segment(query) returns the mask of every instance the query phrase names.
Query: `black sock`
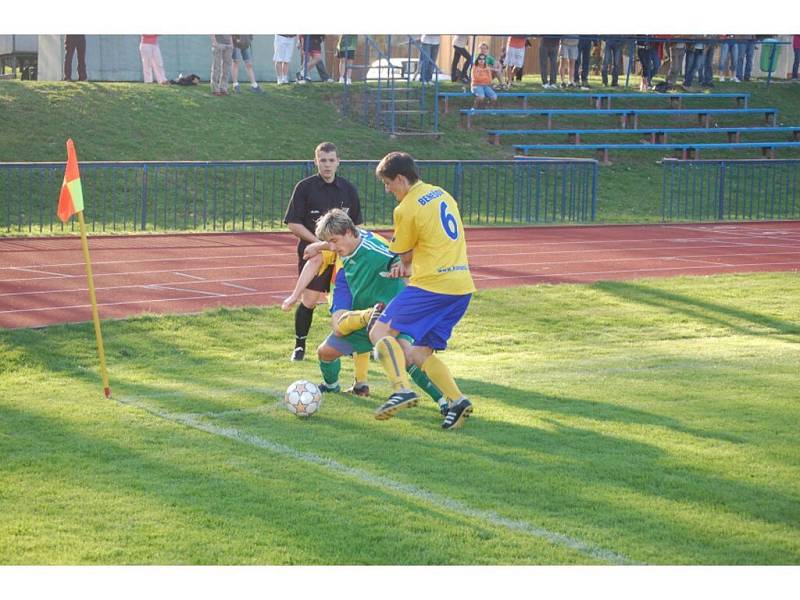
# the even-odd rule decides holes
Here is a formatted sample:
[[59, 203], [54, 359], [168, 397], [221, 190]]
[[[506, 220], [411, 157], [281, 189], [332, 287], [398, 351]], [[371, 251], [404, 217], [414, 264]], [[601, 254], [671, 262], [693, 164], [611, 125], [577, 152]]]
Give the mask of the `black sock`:
[[306, 338], [310, 329], [313, 317], [314, 309], [306, 307], [304, 304], [300, 303], [297, 308], [295, 315], [295, 323], [296, 343], [295, 347], [300, 347], [305, 348], [306, 342]]

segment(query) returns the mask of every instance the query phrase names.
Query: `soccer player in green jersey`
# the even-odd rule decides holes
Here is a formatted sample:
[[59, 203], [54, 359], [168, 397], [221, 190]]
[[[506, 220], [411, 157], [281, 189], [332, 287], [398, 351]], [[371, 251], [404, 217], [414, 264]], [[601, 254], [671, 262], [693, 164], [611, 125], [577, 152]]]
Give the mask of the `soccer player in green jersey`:
[[[405, 286], [402, 279], [385, 277], [397, 257], [388, 250], [388, 243], [377, 234], [357, 228], [344, 210], [333, 209], [321, 217], [317, 224], [315, 234], [321, 241], [309, 245], [306, 250], [308, 260], [293, 292], [283, 303], [282, 308], [288, 311], [299, 298], [305, 286], [338, 255], [339, 263], [334, 279], [332, 304], [333, 330], [317, 350], [324, 382], [320, 387], [323, 392], [339, 392], [340, 356], [353, 354], [354, 358], [373, 349], [366, 327], [374, 314], [377, 306], [388, 304]], [[410, 365], [408, 372], [413, 380], [437, 402], [444, 416], [449, 407], [442, 394], [431, 382], [425, 373], [414, 365]], [[361, 380], [357, 363], [354, 392], [366, 385], [366, 368]]]

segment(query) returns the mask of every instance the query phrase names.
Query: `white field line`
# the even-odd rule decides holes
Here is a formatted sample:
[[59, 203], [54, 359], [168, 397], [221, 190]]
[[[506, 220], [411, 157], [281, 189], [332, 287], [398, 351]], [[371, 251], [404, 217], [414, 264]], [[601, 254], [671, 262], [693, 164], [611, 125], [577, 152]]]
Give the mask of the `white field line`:
[[[276, 264], [273, 263], [269, 264], [262, 264], [231, 266], [227, 265], [217, 267], [211, 266], [205, 266], [183, 269], [183, 271], [213, 271], [220, 270], [229, 271], [237, 269], [258, 269], [262, 270], [286, 267], [292, 267], [296, 268], [297, 263]], [[105, 277], [122, 276], [132, 276], [157, 274], [166, 273], [175, 273], [174, 269], [160, 269], [156, 270], [142, 270], [126, 271], [103, 273], [94, 273], [94, 279]], [[11, 279], [0, 279], [0, 282], [11, 282], [54, 279], [79, 279], [85, 277], [84, 273], [72, 275], [62, 274], [57, 277], [38, 277]], [[190, 277], [185, 273], [180, 273], [185, 277]], [[93, 261], [93, 267], [96, 265]], [[282, 276], [273, 276], [276, 277], [284, 277]]]
[[[19, 267], [10, 267], [10, 269], [17, 271], [29, 272], [39, 274], [54, 276], [60, 278], [71, 277], [65, 274], [55, 272], [47, 271], [35, 268]], [[22, 279], [23, 282], [28, 279]]]
[[749, 231], [731, 227], [732, 226], [718, 226], [713, 229], [702, 229], [690, 226], [680, 226], [675, 228], [697, 232], [702, 230], [713, 234], [717, 234], [734, 238], [744, 238], [767, 239], [779, 241], [798, 241], [791, 238], [785, 237], [796, 235], [797, 231], [793, 230], [785, 231], [778, 229], [766, 229], [759, 231]]
[[175, 291], [186, 293], [191, 293], [202, 294], [211, 297], [225, 297], [225, 294], [200, 290], [188, 290], [184, 288], [160, 284], [146, 284], [139, 287], [146, 289], [158, 290]]
[[[243, 269], [270, 269], [295, 267], [296, 263], [263, 263], [243, 265], [205, 266], [184, 268], [181, 272], [175, 272], [174, 268], [146, 270], [125, 271], [94, 274], [95, 279], [117, 276], [146, 275], [169, 273], [199, 280], [210, 280], [186, 273], [186, 271], [209, 271]], [[537, 256], [552, 254], [565, 254], [598, 253], [597, 248], [581, 248], [566, 250], [539, 250], [532, 252], [516, 252], [500, 254], [493, 252], [482, 253], [474, 250], [481, 245], [470, 246], [470, 258], [474, 259], [486, 257]], [[798, 247], [794, 244], [773, 244], [737, 242], [726, 240], [710, 245], [688, 246], [680, 246], [681, 251], [692, 250], [702, 250], [721, 251], [720, 244], [727, 250], [737, 246], [773, 248], [786, 248], [790, 253]], [[2, 279], [0, 282], [22, 282], [36, 280], [63, 279], [78, 279], [86, 276], [82, 273], [73, 275], [54, 272], [42, 271], [40, 268], [66, 266], [54, 264], [34, 267], [0, 267], [0, 271], [4, 270], [21, 270], [44, 273], [48, 276], [10, 279]], [[607, 253], [621, 253], [641, 251], [653, 252], [664, 251], [674, 251], [677, 247], [670, 245], [668, 246], [645, 246], [637, 248], [626, 247], [608, 248], [602, 250]], [[186, 257], [185, 260], [204, 260], [204, 257]], [[505, 246], [520, 248], [520, 244], [514, 243]], [[718, 257], [723, 255], [714, 253], [706, 256]], [[111, 263], [93, 262], [93, 266]], [[208, 260], [214, 260], [226, 257], [209, 257]], [[129, 264], [143, 261], [120, 261]], [[537, 246], [547, 245], [537, 243]], [[574, 242], [582, 244], [586, 242]], [[766, 255], [770, 253], [759, 253]], [[235, 256], [230, 258], [241, 258]]]
[[[711, 258], [753, 257], [754, 253], [740, 252], [739, 253], [703, 254], [684, 256], [665, 255], [659, 256], [625, 256], [583, 260], [570, 260], [481, 265], [477, 264], [474, 259], [489, 255], [470, 255], [472, 269], [515, 266], [530, 267], [573, 264], [577, 262], [584, 264], [618, 262], [669, 260], [681, 260], [703, 262], [702, 259]], [[296, 279], [296, 275], [278, 275], [224, 279], [209, 279], [192, 276], [182, 273], [175, 274], [196, 279], [198, 283], [181, 281], [170, 281], [159, 284], [133, 284], [114, 286], [97, 286], [96, 291], [115, 290], [153, 286], [216, 284], [227, 285], [248, 291], [259, 291], [254, 289], [235, 285], [229, 282], [236, 281], [240, 282], [279, 279]], [[88, 288], [74, 288], [37, 291], [26, 291], [2, 293], [0, 297], [25, 295], [86, 292]], [[77, 279], [85, 279], [85, 274], [67, 276], [0, 280], [0, 283], [52, 279], [62, 280], [66, 278]], [[171, 269], [161, 271], [136, 271], [95, 275], [95, 277], [116, 275], [121, 276], [163, 273], [174, 273]], [[755, 256], [800, 255], [800, 250], [795, 247], [787, 251], [759, 253]], [[544, 253], [521, 253], [493, 254], [491, 258], [506, 257], [536, 256]], [[228, 267], [224, 270], [239, 268], [265, 268], [261, 265], [252, 265], [244, 267]], [[716, 263], [709, 261], [710, 265], [727, 266], [737, 266]], [[665, 248], [662, 250], [672, 250], [675, 248]], [[216, 270], [202, 268], [196, 270]]]
[[195, 280], [205, 281], [206, 278], [201, 277], [180, 272], [174, 272], [175, 275], [184, 277], [189, 278]]
[[[222, 298], [232, 298], [263, 295], [271, 296], [277, 294], [273, 289], [268, 292], [247, 292], [227, 294], [215, 294], [213, 297], [208, 295], [181, 297], [175, 297], [145, 300], [98, 303], [98, 307], [122, 306], [127, 305], [150, 304], [165, 302], [178, 302], [192, 300], [206, 300]], [[0, 311], [0, 314], [13, 314], [33, 312], [43, 312], [57, 310], [61, 310], [90, 308], [92, 304], [82, 304], [78, 305], [59, 306], [9, 310]], [[285, 296], [291, 293], [292, 289], [281, 292]]]
[[[92, 261], [94, 268], [100, 265], [131, 264], [161, 262], [177, 262], [182, 263], [192, 261], [203, 261], [222, 260], [263, 258], [274, 259], [277, 257], [296, 256], [296, 252], [288, 253], [275, 252], [275, 253], [248, 254], [242, 255], [198, 256], [184, 256], [153, 258], [130, 259], [124, 260]], [[28, 265], [27, 268], [44, 268], [84, 266], [85, 262], [56, 263], [43, 265]], [[7, 269], [13, 269], [18, 267], [0, 267], [0, 271]], [[298, 263], [295, 262], [286, 264], [296, 265]], [[161, 250], [166, 252], [170, 248], [166, 248]], [[113, 250], [104, 250], [102, 251], [113, 252]], [[97, 252], [97, 248], [93, 251]]]
[[244, 286], [243, 286], [228, 282], [221, 282], [221, 285], [238, 289], [246, 291], [254, 292], [258, 291], [258, 290]]
[[300, 461], [322, 467], [338, 475], [357, 480], [372, 487], [400, 494], [432, 505], [438, 509], [445, 508], [459, 515], [482, 521], [490, 525], [544, 540], [554, 545], [569, 549], [609, 564], [620, 565], [636, 564], [623, 555], [597, 547], [575, 538], [539, 527], [525, 521], [507, 518], [492, 511], [473, 508], [461, 502], [416, 486], [371, 473], [363, 469], [348, 466], [340, 462], [282, 444], [229, 427], [220, 427], [203, 421], [192, 415], [180, 415], [150, 407], [145, 403], [130, 399], [117, 398], [120, 403], [138, 408], [162, 419], [182, 425]]

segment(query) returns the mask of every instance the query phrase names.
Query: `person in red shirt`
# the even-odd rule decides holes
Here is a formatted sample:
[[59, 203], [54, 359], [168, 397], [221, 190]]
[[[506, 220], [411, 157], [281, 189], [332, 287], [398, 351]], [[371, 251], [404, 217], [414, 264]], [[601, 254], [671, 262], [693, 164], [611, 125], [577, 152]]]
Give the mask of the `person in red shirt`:
[[160, 84], [168, 84], [164, 69], [162, 56], [158, 44], [158, 35], [148, 34], [141, 35], [139, 48], [143, 69], [143, 79], [145, 83], [152, 83], [154, 74], [156, 81]]
[[525, 50], [527, 36], [512, 36], [508, 36], [505, 65], [507, 71], [506, 79], [510, 88], [514, 77], [514, 70], [517, 68], [522, 69], [524, 64]]
[[794, 57], [791, 77], [793, 81], [798, 79], [798, 68], [800, 65], [800, 35], [793, 35], [793, 45]]

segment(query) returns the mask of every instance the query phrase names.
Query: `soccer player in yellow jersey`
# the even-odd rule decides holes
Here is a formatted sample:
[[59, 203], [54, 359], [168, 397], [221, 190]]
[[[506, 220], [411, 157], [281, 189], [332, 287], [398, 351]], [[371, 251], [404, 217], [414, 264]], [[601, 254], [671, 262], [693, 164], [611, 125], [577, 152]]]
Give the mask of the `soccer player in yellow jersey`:
[[[411, 390], [406, 370], [407, 362], [418, 365], [449, 400], [449, 409], [442, 424], [445, 430], [459, 428], [472, 411], [472, 404], [461, 392], [448, 368], [433, 352], [445, 349], [453, 328], [465, 313], [475, 288], [469, 270], [463, 224], [455, 201], [444, 189], [421, 182], [413, 157], [406, 153], [392, 152], [383, 158], [376, 169], [377, 176], [399, 202], [394, 211], [394, 236], [388, 249], [402, 257], [387, 275], [391, 277], [410, 277], [409, 284], [388, 305], [370, 332], [375, 351], [395, 390], [389, 398], [374, 414], [378, 420], [388, 419], [399, 411], [416, 405], [419, 397]], [[404, 334], [415, 340], [413, 344], [398, 336]]]

